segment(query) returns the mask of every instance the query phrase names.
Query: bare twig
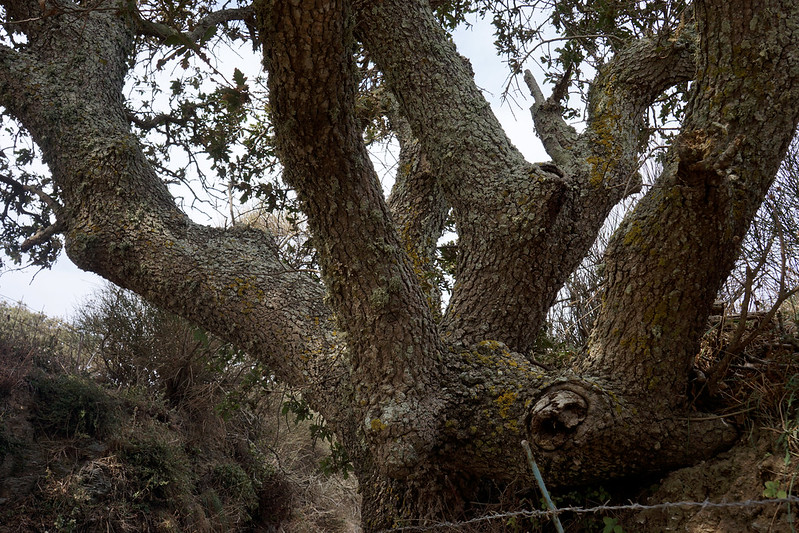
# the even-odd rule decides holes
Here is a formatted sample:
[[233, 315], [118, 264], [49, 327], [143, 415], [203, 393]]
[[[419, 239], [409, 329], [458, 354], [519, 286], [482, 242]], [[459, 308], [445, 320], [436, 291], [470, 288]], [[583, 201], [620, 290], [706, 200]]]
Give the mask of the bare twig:
[[45, 242], [55, 235], [64, 231], [66, 226], [61, 222], [57, 222], [40, 231], [25, 240], [20, 246], [20, 250], [23, 252], [27, 252], [35, 246]]
[[254, 9], [251, 5], [240, 8], [228, 9], [224, 9], [210, 13], [198, 21], [193, 30], [187, 33], [183, 33], [167, 25], [151, 21], [144, 18], [139, 15], [137, 31], [139, 35], [148, 36], [164, 39], [172, 38], [179, 38], [187, 44], [196, 46], [199, 41], [204, 37], [211, 28], [223, 23], [238, 20], [244, 21], [254, 17]]
[[14, 179], [6, 175], [0, 175], [0, 181], [9, 185], [17, 196], [21, 197], [24, 192], [29, 192], [34, 194], [40, 198], [45, 204], [57, 214], [62, 208], [62, 206], [46, 193], [40, 189], [29, 185], [25, 185]]

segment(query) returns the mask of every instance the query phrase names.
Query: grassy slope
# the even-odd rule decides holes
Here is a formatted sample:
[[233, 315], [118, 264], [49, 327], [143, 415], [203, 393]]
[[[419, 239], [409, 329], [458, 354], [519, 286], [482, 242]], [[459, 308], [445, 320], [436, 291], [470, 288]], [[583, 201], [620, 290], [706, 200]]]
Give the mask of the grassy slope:
[[321, 475], [317, 466], [328, 450], [320, 443], [312, 445], [306, 422], [296, 427], [279, 415], [281, 393], [259, 391], [263, 398], [247, 402], [230, 394], [234, 389], [208, 377], [182, 383], [178, 400], [153, 386], [124, 386], [110, 383], [89, 342], [68, 325], [16, 307], [0, 306], [0, 531], [267, 531], [282, 527], [287, 531], [357, 531], [358, 502], [353, 481]]
[[[147, 354], [145, 345], [137, 347], [138, 366], [136, 386], [119, 384], [119, 353], [99, 357], [96, 342], [69, 325], [8, 305], [0, 306], [0, 531], [357, 531], [359, 503], [354, 480], [320, 474], [319, 464], [331, 451], [322, 442], [312, 443], [308, 430], [311, 419], [293, 424], [293, 413], [280, 414], [290, 395], [273, 384], [261, 389], [244, 388], [242, 374], [217, 378], [195, 358]], [[728, 339], [737, 326], [734, 318], [712, 324], [697, 360], [697, 378], [692, 395], [700, 410], [717, 413], [740, 427], [745, 436], [738, 446], [712, 461], [631, 485], [586, 488], [555, 496], [559, 506], [586, 506], [631, 500], [651, 504], [667, 501], [744, 501], [792, 493], [799, 462], [799, 373], [796, 314], [787, 311], [746, 348], [729, 361], [725, 360]], [[794, 513], [785, 505], [723, 509], [691, 508], [561, 516], [567, 531], [599, 531], [610, 521], [628, 531], [790, 531]], [[515, 519], [492, 521], [494, 531], [547, 531], [547, 523]], [[536, 507], [538, 495], [532, 490], [506, 506], [486, 509], [501, 511]], [[719, 364], [730, 364], [725, 378], [710, 389], [708, 377]], [[169, 387], [145, 382], [160, 374], [170, 374]], [[150, 365], [154, 370], [142, 384], [141, 368]], [[194, 376], [176, 383], [175, 376]], [[222, 374], [240, 367], [227, 365]]]

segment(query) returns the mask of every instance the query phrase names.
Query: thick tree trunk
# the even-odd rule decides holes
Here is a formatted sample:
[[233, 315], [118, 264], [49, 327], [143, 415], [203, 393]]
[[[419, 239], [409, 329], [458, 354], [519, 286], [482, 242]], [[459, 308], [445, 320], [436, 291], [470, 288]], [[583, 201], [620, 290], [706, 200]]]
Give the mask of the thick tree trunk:
[[389, 214], [376, 173], [371, 165], [354, 110], [356, 88], [349, 12], [344, 1], [317, 0], [295, 6], [282, 3], [260, 6], [257, 11], [269, 75], [269, 87], [277, 140], [286, 180], [298, 191], [311, 228], [319, 243], [319, 253], [330, 302], [341, 328], [348, 333], [348, 348], [352, 366], [357, 416], [382, 468], [396, 475], [407, 475], [428, 453], [436, 439], [440, 422], [441, 401], [436, 392], [441, 379], [440, 342], [431, 310]]
[[607, 288], [588, 356], [581, 364], [581, 370], [616, 377], [643, 397], [663, 398], [675, 406], [684, 400], [689, 369], [714, 298], [733, 265], [742, 238], [774, 178], [799, 121], [797, 106], [787, 104], [799, 97], [797, 48], [788, 42], [798, 36], [796, 26], [799, 9], [794, 2], [720, 2], [704, 0], [694, 6], [701, 40], [696, 80], [693, 85], [683, 127], [660, 178], [615, 234], [606, 253]]
[[[731, 426], [686, 412], [683, 399], [691, 357], [711, 300], [734, 258], [735, 248], [768, 187], [799, 118], [799, 7], [789, 0], [698, 2], [696, 34], [690, 25], [668, 41], [646, 40], [633, 44], [604, 67], [592, 89], [587, 130], [579, 135], [560, 120], [557, 95], [546, 101], [532, 79], [535, 123], [554, 162], [538, 166], [525, 162], [504, 135], [461, 60], [422, 0], [297, 0], [257, 4], [278, 146], [286, 177], [299, 194], [319, 249], [328, 296], [316, 282], [281, 265], [272, 238], [259, 230], [202, 228], [180, 212], [128, 129], [122, 92], [138, 18], [112, 1], [91, 12], [62, 1], [46, 18], [38, 1], [5, 1], [8, 15], [26, 35], [29, 44], [16, 50], [0, 45], [0, 103], [30, 131], [41, 148], [61, 195], [60, 221], [66, 228], [66, 247], [72, 260], [254, 352], [282, 379], [305, 390], [310, 401], [333, 423], [350, 455], [364, 491], [364, 529], [374, 530], [413, 520], [457, 517], [489, 486], [533, 485], [518, 441], [529, 439], [549, 486], [566, 485], [666, 469], [711, 456], [736, 437]], [[607, 252], [607, 291], [589, 352], [571, 370], [546, 371], [530, 362], [528, 352], [557, 290], [591, 244], [609, 209], [639, 184], [636, 172], [643, 111], [665, 87], [695, 76], [686, 123], [662, 176], [620, 228]], [[391, 216], [368, 158], [354, 112], [353, 35], [361, 37], [385, 75], [430, 166], [400, 179]], [[438, 322], [423, 275], [448, 205], [456, 209], [461, 251], [457, 283], [447, 314]]]

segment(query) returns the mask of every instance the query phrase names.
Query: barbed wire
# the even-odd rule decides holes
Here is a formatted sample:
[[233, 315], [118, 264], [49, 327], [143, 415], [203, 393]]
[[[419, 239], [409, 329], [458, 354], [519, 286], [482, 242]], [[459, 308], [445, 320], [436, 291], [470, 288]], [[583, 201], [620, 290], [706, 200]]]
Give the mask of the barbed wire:
[[745, 507], [791, 503], [799, 503], [799, 496], [789, 496], [785, 498], [777, 498], [731, 502], [713, 502], [706, 500], [702, 502], [685, 501], [677, 502], [666, 502], [658, 504], [647, 505], [636, 503], [617, 505], [601, 505], [587, 508], [583, 507], [565, 507], [554, 510], [526, 510], [503, 513], [494, 513], [464, 521], [453, 522], [447, 521], [431, 524], [412, 526], [404, 526], [381, 530], [381, 533], [408, 532], [413, 531], [421, 532], [447, 528], [452, 529], [488, 521], [518, 517], [531, 518], [550, 518], [565, 513], [588, 514], [611, 511], [622, 511], [631, 510], [635, 511], [665, 509], [683, 507], [701, 507], [700, 511], [706, 508], [726, 508]]
[[[466, 526], [498, 520], [521, 517], [526, 518], [544, 518], [553, 520], [560, 515], [567, 513], [582, 514], [590, 514], [615, 511], [635, 511], [654, 510], [687, 507], [699, 507], [701, 511], [707, 508], [736, 508], [783, 504], [799, 503], [799, 496], [789, 496], [785, 498], [776, 498], [730, 502], [712, 502], [707, 500], [700, 502], [690, 501], [670, 502], [648, 505], [637, 503], [614, 505], [601, 505], [587, 508], [574, 506], [543, 510], [525, 510], [502, 513], [493, 513], [463, 521], [445, 521], [422, 525], [410, 525], [381, 530], [380, 533], [410, 532], [418, 532], [431, 531], [439, 529], [458, 529]], [[46, 319], [54, 319], [34, 309], [22, 301], [0, 294], [0, 301], [5, 301], [2, 305], [10, 305], [22, 308]], [[77, 332], [76, 328], [62, 319], [55, 318], [59, 327]]]

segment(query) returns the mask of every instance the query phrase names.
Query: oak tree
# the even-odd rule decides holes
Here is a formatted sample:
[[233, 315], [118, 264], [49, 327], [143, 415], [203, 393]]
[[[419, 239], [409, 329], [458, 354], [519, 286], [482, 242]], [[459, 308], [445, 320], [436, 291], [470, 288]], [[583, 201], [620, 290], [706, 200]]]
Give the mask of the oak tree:
[[[0, 47], [0, 102], [6, 115], [33, 138], [50, 172], [45, 176], [12, 172], [3, 160], [5, 250], [44, 264], [57, 255], [59, 238], [72, 262], [189, 319], [254, 354], [281, 380], [297, 388], [334, 428], [361, 484], [364, 528], [370, 532], [410, 520], [469, 516], [471, 503], [488, 488], [533, 483], [518, 442], [527, 438], [549, 485], [565, 486], [677, 468], [714, 455], [738, 438], [734, 426], [692, 411], [686, 398], [691, 365], [714, 298], [732, 268], [742, 239], [776, 174], [799, 120], [799, 4], [792, 0], [717, 0], [630, 2], [532, 2], [523, 7], [508, 2], [401, 0], [262, 0], [233, 7], [201, 2], [2, 0], [3, 43]], [[287, 263], [270, 232], [241, 225], [223, 228], [197, 224], [180, 209], [166, 183], [181, 172], [168, 168], [168, 152], [148, 145], [143, 131], [157, 127], [173, 138], [206, 127], [209, 115], [227, 113], [232, 123], [214, 123], [222, 134], [245, 124], [240, 105], [248, 98], [243, 75], [209, 99], [160, 115], [133, 112], [124, 90], [137, 62], [161, 52], [213, 66], [214, 33], [251, 40], [261, 50], [269, 98], [262, 106], [271, 145], [249, 155], [256, 168], [274, 154], [308, 224], [321, 278]], [[653, 130], [652, 108], [680, 121], [661, 158], [660, 172], [611, 238], [604, 256], [602, 302], [587, 348], [559, 369], [536, 363], [536, 340], [562, 284], [585, 256], [613, 206], [641, 188], [640, 164]], [[523, 77], [532, 94], [535, 129], [552, 161], [529, 163], [510, 142], [447, 33], [471, 11], [494, 16], [498, 43], [515, 74], [541, 51], [536, 44], [548, 38], [536, 21], [546, 20], [561, 46], [544, 58], [552, 68], [554, 88], [548, 98], [530, 73]], [[379, 114], [401, 142], [400, 161], [392, 194], [385, 198], [367, 150], [363, 128]], [[458, 236], [454, 284], [443, 312], [435, 254], [449, 216]], [[586, 118], [580, 131], [568, 124], [570, 88], [582, 90]], [[262, 185], [255, 171], [241, 187], [252, 192]], [[205, 143], [225, 155], [225, 144]]]

